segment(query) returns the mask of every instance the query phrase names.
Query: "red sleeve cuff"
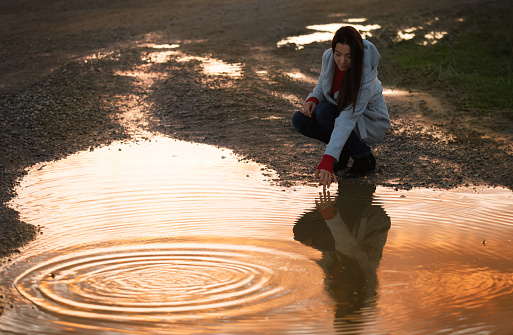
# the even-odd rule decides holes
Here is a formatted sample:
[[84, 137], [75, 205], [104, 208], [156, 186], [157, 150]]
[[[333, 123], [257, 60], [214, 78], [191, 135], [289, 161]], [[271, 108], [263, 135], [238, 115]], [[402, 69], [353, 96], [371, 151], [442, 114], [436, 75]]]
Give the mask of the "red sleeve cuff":
[[317, 167], [317, 169], [321, 169], [329, 171], [331, 173], [333, 173], [333, 166], [335, 159], [335, 158], [329, 155], [323, 155], [322, 159], [320, 163]]
[[313, 97], [310, 98], [305, 101], [305, 103], [309, 101], [313, 101], [314, 102], [318, 105], [319, 104], [319, 100], [317, 98]]

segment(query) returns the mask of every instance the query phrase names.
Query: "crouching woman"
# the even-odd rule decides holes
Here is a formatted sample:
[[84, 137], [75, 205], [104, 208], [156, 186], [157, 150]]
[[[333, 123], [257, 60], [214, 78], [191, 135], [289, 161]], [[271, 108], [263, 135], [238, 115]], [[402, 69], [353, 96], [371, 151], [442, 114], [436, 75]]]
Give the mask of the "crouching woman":
[[356, 29], [350, 26], [344, 26], [337, 31], [332, 40], [331, 48], [325, 51], [322, 58], [322, 68], [318, 83], [299, 111], [294, 114], [292, 121], [293, 127], [301, 134], [321, 141], [327, 144], [324, 154], [320, 163], [316, 168], [315, 177], [324, 188], [329, 187], [332, 181], [336, 181], [336, 174], [347, 167], [349, 158], [354, 158], [351, 168], [341, 177], [346, 178], [357, 178], [365, 175], [375, 169], [376, 161], [370, 147], [381, 139], [390, 127], [390, 121], [386, 104], [382, 92], [382, 86], [377, 77], [377, 68], [380, 56], [375, 46], [368, 41], [364, 40]]

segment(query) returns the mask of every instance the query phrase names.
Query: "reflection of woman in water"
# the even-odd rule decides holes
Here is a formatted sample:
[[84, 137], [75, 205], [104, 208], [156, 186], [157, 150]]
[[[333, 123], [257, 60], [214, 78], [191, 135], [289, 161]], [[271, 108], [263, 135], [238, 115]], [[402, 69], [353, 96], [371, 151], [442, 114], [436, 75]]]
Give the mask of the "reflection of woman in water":
[[364, 185], [347, 182], [340, 182], [337, 200], [332, 201], [328, 194], [321, 195], [317, 202], [317, 209], [303, 215], [297, 222], [294, 228], [294, 235], [296, 240], [322, 251], [322, 258], [318, 263], [326, 273], [325, 280], [326, 290], [335, 301], [336, 311], [336, 322], [344, 323], [346, 327], [354, 323], [361, 323], [354, 315], [364, 307], [370, 306], [375, 300], [377, 285], [377, 271], [390, 226], [390, 219], [382, 207], [377, 205], [372, 205], [372, 199], [375, 189], [375, 185]]
[[294, 114], [292, 121], [293, 127], [303, 135], [317, 139], [327, 144], [323, 157], [316, 170], [315, 177], [320, 179], [318, 184], [328, 188], [333, 180], [337, 180], [335, 173], [345, 168], [350, 157], [354, 158], [353, 164], [343, 177], [348, 178], [354, 178], [362, 176], [375, 169], [376, 161], [369, 146], [375, 143], [381, 139], [390, 126], [390, 121], [385, 101], [382, 94], [382, 86], [377, 77], [377, 68], [380, 56], [377, 50], [373, 44], [363, 39], [357, 30], [349, 25], [339, 29], [333, 37], [331, 48], [325, 51], [322, 58], [322, 68], [318, 83], [299, 111]]

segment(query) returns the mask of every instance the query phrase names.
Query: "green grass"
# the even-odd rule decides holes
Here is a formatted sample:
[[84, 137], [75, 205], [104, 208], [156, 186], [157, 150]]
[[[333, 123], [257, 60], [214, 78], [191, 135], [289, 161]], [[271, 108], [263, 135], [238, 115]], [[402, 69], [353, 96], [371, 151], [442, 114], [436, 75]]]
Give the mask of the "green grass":
[[452, 31], [436, 44], [428, 46], [420, 45], [414, 40], [400, 42], [389, 51], [389, 61], [400, 71], [411, 75], [411, 82], [421, 87], [429, 86], [434, 88], [443, 89], [457, 106], [480, 110], [504, 110], [513, 113], [513, 0], [494, 0], [465, 9], [459, 16], [463, 18], [463, 22], [456, 22]]

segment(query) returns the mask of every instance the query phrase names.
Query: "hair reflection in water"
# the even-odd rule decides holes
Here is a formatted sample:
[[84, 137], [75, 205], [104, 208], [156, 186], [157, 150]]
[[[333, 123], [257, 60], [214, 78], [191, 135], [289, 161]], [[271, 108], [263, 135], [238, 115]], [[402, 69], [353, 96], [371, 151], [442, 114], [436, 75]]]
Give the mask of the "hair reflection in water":
[[381, 206], [372, 203], [375, 186], [355, 183], [346, 181], [339, 181], [338, 195], [334, 200], [327, 194], [321, 194], [316, 201], [316, 209], [304, 214], [296, 223], [293, 230], [295, 239], [322, 252], [322, 259], [318, 261], [325, 273], [325, 289], [335, 302], [335, 321], [336, 327], [351, 328], [355, 330], [362, 327], [367, 315], [366, 308], [375, 305], [378, 284], [376, 271], [379, 265], [391, 223], [389, 217]]

